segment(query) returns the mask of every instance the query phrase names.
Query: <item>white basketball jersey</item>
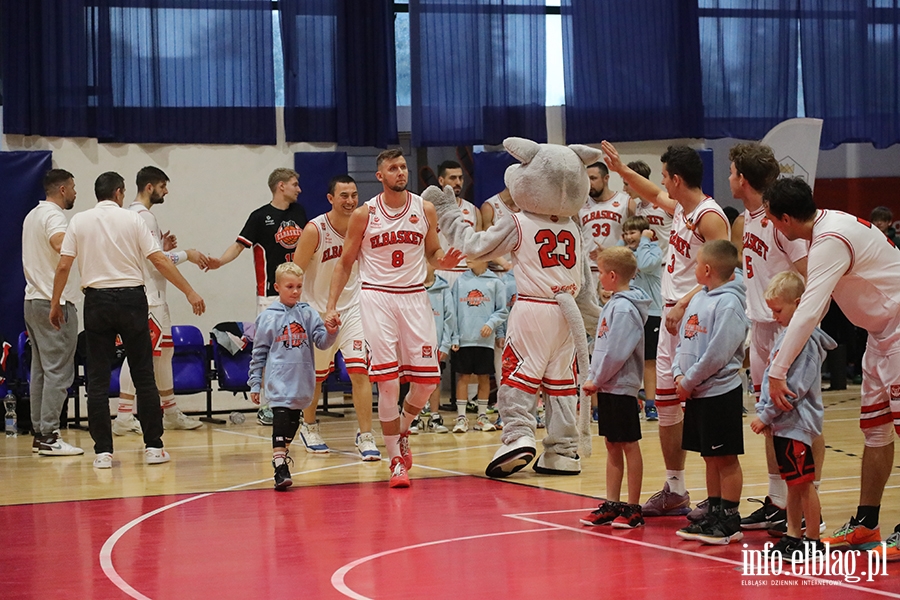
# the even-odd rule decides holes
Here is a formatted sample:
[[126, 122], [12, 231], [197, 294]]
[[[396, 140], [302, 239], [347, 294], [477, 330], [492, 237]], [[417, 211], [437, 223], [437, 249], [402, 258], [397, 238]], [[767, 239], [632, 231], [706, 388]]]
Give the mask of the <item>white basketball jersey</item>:
[[518, 242], [512, 252], [515, 269], [517, 297], [553, 298], [557, 293], [565, 291], [576, 296], [582, 284], [581, 269], [578, 262], [581, 255], [581, 241], [576, 223], [567, 217], [550, 217], [521, 212], [510, 215], [517, 222]]
[[[326, 213], [314, 218], [310, 222], [315, 224], [318, 238], [315, 252], [306, 269], [303, 288], [301, 294], [301, 301], [307, 303], [320, 313], [325, 313], [334, 268], [342, 253], [344, 242], [344, 237], [334, 229]], [[336, 308], [340, 312], [346, 311], [349, 307], [358, 305], [359, 280], [358, 273], [358, 263], [354, 262], [348, 281], [338, 300]]]
[[366, 202], [368, 220], [359, 254], [359, 277], [362, 287], [370, 289], [381, 289], [387, 291], [403, 291], [415, 289], [424, 289], [423, 285], [426, 275], [426, 261], [424, 255], [424, 246], [428, 225], [424, 210], [424, 202], [421, 197], [407, 191], [407, 201], [404, 207], [391, 209], [384, 205], [382, 193]]
[[728, 228], [730, 236], [730, 225], [720, 206], [711, 197], [706, 196], [691, 213], [685, 214], [680, 204], [675, 209], [669, 241], [669, 252], [662, 276], [661, 288], [663, 300], [668, 303], [676, 302], [698, 285], [694, 271], [697, 253], [705, 240], [695, 228], [703, 216], [711, 212], [720, 216]]
[[[166, 304], [166, 298], [167, 280], [148, 259], [144, 257], [143, 268], [145, 289], [148, 305], [157, 306]], [[158, 244], [162, 247], [162, 234], [155, 215], [140, 202], [134, 202], [129, 206], [130, 210], [140, 215], [147, 225]]]
[[[627, 216], [630, 197], [625, 192], [618, 192], [605, 202], [595, 202], [590, 196], [579, 211], [578, 217], [582, 228], [583, 243], [586, 253], [593, 251], [599, 245], [605, 248], [617, 245], [622, 239], [622, 225]], [[596, 266], [592, 265], [592, 270], [596, 270]]]
[[640, 198], [636, 198], [635, 216], [641, 216], [647, 219], [654, 234], [654, 241], [658, 241], [663, 257], [667, 256], [668, 244], [672, 226], [672, 217], [662, 209]]
[[765, 209], [760, 207], [756, 212], [744, 211], [743, 249], [744, 280], [747, 291], [748, 314], [751, 320], [757, 322], [773, 322], [774, 320], [764, 298], [765, 290], [773, 276], [781, 272], [795, 270], [794, 263], [807, 255], [808, 249], [807, 242], [801, 239], [790, 241], [777, 231], [765, 216]]
[[485, 201], [485, 203], [490, 204], [493, 210], [493, 222], [490, 224], [485, 223], [485, 229], [493, 225], [498, 223], [500, 219], [507, 215], [512, 214], [512, 212], [498, 195], [494, 195]]

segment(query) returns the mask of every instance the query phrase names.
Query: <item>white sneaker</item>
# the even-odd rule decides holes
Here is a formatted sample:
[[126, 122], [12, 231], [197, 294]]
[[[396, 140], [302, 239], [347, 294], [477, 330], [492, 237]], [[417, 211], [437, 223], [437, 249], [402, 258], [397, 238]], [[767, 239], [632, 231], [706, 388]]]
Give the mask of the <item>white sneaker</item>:
[[483, 414], [478, 416], [474, 425], [474, 429], [477, 431], [483, 431], [487, 432], [494, 431], [498, 428], [491, 422], [489, 418], [486, 414]]
[[174, 411], [163, 414], [163, 425], [165, 430], [192, 430], [201, 427], [202, 423], [197, 419], [189, 417], [182, 412], [181, 410], [176, 408]]
[[170, 456], [163, 448], [153, 448], [149, 447], [145, 449], [145, 462], [148, 464], [162, 464], [170, 461]]
[[38, 453], [45, 456], [75, 456], [84, 454], [83, 449], [71, 445], [62, 440], [58, 433], [56, 431], [42, 441], [39, 448]]
[[308, 424], [302, 421], [300, 428], [300, 435], [303, 442], [308, 453], [315, 453], [320, 454], [329, 453], [330, 449], [324, 441], [319, 432], [319, 423]]
[[99, 469], [108, 469], [112, 468], [112, 453], [98, 453], [93, 462], [93, 467]]
[[420, 433], [420, 429], [422, 429], [422, 421], [421, 417], [417, 416], [410, 425], [409, 430], [410, 435], [417, 435]]
[[434, 433], [444, 434], [450, 431], [444, 424], [442, 416], [439, 413], [433, 412], [428, 422], [427, 431]]
[[358, 430], [356, 437], [356, 447], [363, 461], [381, 461], [381, 455], [376, 445], [374, 436], [372, 432], [360, 433]]
[[112, 421], [112, 433], [118, 436], [123, 436], [127, 434], [132, 433], [139, 435], [143, 434], [139, 420], [132, 414], [124, 419], [117, 418]]
[[455, 422], [454, 426], [452, 430], [453, 433], [466, 433], [468, 430], [468, 421], [466, 416], [462, 415], [458, 415]]

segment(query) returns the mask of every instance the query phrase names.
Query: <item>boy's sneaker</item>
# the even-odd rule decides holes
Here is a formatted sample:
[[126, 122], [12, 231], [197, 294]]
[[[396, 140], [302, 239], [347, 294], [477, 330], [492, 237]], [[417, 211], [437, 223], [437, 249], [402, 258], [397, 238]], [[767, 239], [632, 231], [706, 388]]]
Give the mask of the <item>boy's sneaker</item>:
[[62, 440], [56, 431], [50, 435], [42, 439], [38, 453], [44, 456], [72, 456], [81, 455], [84, 453], [83, 449], [71, 445]]
[[112, 421], [112, 433], [118, 436], [123, 436], [127, 434], [132, 433], [139, 435], [143, 434], [142, 428], [138, 419], [137, 420], [133, 414], [124, 419], [119, 419], [118, 417]]
[[544, 418], [543, 417], [543, 413], [538, 413], [536, 416], [536, 427], [537, 429], [541, 429], [545, 428]]
[[793, 563], [792, 555], [794, 551], [799, 550], [803, 553], [803, 547], [801, 539], [785, 535], [770, 549], [769, 554], [770, 558], [772, 558], [776, 555], [780, 555], [782, 561], [786, 562]]
[[257, 421], [260, 425], [267, 426], [272, 426], [274, 417], [273, 412], [269, 405], [267, 404], [260, 407], [257, 412]]
[[403, 458], [398, 456], [393, 458], [391, 462], [391, 474], [389, 482], [389, 488], [406, 488], [410, 487], [410, 482], [407, 470], [404, 463]]
[[900, 525], [896, 525], [893, 533], [887, 538], [886, 543], [885, 557], [887, 561], [896, 561], [900, 560]]
[[620, 514], [612, 522], [612, 528], [632, 529], [643, 526], [645, 523], [641, 511], [641, 506], [638, 504], [625, 504], [622, 509]]
[[467, 417], [463, 415], [459, 415], [456, 419], [455, 423], [452, 430], [453, 433], [466, 433], [468, 430], [468, 422]]
[[769, 496], [766, 496], [764, 501], [754, 498], [748, 498], [750, 502], [761, 503], [760, 507], [748, 516], [741, 519], [741, 528], [745, 530], [770, 529], [780, 524], [784, 523], [786, 532], [786, 510], [775, 505]]
[[502, 416], [498, 414], [497, 418], [494, 422], [494, 425], [497, 430], [501, 430], [503, 429], [503, 425]]
[[699, 522], [705, 518], [708, 512], [709, 503], [708, 498], [695, 505], [697, 506], [686, 515], [688, 520], [693, 523]]
[[699, 521], [691, 523], [684, 527], [676, 531], [676, 535], [681, 538], [687, 540], [696, 540], [700, 534], [714, 522], [719, 517], [718, 513], [707, 512], [707, 514]]
[[444, 424], [443, 419], [440, 413], [434, 412], [431, 416], [428, 422], [427, 431], [434, 433], [444, 434], [450, 431]]
[[202, 426], [202, 422], [198, 419], [192, 418], [184, 414], [181, 410], [176, 408], [175, 411], [164, 413], [163, 418], [163, 425], [165, 430], [192, 430]]
[[732, 514], [718, 514], [716, 519], [708, 523], [694, 539], [702, 543], [712, 545], [726, 545], [733, 541], [737, 542], [743, 539], [743, 534], [740, 527], [740, 514], [736, 512]]
[[112, 468], [112, 453], [98, 453], [93, 462], [93, 467], [99, 469], [108, 469]]
[[299, 431], [303, 443], [307, 452], [319, 454], [329, 453], [330, 449], [324, 441], [319, 432], [319, 426], [318, 422], [310, 424], [302, 422]]
[[489, 432], [497, 429], [486, 414], [483, 414], [478, 416], [474, 425], [474, 429], [477, 431], [482, 431]]
[[478, 414], [478, 404], [476, 400], [472, 399], [467, 402], [466, 409], [466, 413], [473, 413]]
[[599, 419], [599, 411], [598, 407], [593, 407], [591, 417], [591, 422], [593, 423], [597, 423]]
[[280, 464], [276, 465], [275, 460], [272, 461], [272, 465], [274, 469], [274, 489], [277, 491], [284, 491], [292, 485], [292, 480], [289, 465], [289, 461], [292, 466], [293, 463], [292, 459], [286, 455]]
[[409, 432], [405, 433], [401, 433], [399, 437], [399, 444], [400, 456], [402, 459], [405, 467], [407, 471], [411, 469], [413, 465], [413, 459], [409, 442]]
[[158, 448], [146, 447], [144, 455], [146, 464], [150, 465], [157, 464], [162, 464], [170, 461], [170, 455], [162, 448]]
[[845, 524], [834, 532], [832, 536], [824, 538], [821, 541], [829, 544], [831, 548], [836, 549], [865, 550], [876, 547], [881, 543], [880, 530], [879, 525], [871, 529], [860, 524], [855, 517], [851, 516], [850, 520]]
[[620, 515], [624, 507], [623, 503], [610, 501], [604, 501], [598, 508], [579, 520], [581, 524], [589, 526], [598, 526], [610, 524]]
[[[768, 528], [767, 532], [770, 537], [780, 538], [785, 535], [787, 531], [786, 510], [783, 512], [783, 520], [776, 520], [773, 525]], [[820, 535], [824, 533], [826, 528], [824, 520], [820, 515], [819, 533]], [[801, 521], [801, 534], [805, 534], [807, 527], [805, 517], [803, 517]]]
[[420, 417], [416, 416], [414, 420], [410, 423], [409, 432], [412, 435], [418, 435], [422, 426], [422, 421]]
[[360, 455], [363, 461], [380, 461], [381, 455], [375, 442], [374, 434], [370, 432], [362, 433], [357, 430], [355, 444]]
[[669, 516], [674, 516], [685, 515], [691, 512], [690, 505], [690, 496], [688, 491], [683, 494], [676, 494], [670, 491], [669, 483], [666, 482], [663, 489], [649, 498], [647, 502], [642, 505], [642, 513], [644, 517]]
[[658, 421], [659, 417], [658, 416], [658, 411], [656, 405], [649, 405], [645, 404], [645, 408], [644, 409], [645, 413], [646, 421], [650, 422], [651, 421]]

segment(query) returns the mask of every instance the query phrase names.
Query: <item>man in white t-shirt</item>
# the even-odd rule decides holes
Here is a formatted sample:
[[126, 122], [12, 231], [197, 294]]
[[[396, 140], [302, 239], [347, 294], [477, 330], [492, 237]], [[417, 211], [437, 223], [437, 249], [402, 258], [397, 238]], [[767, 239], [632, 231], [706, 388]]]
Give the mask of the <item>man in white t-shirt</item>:
[[97, 206], [74, 216], [65, 234], [54, 279], [49, 321], [58, 330], [66, 320], [60, 302], [72, 265], [77, 257], [84, 295], [84, 325], [87, 351], [86, 368], [89, 427], [96, 455], [93, 467], [103, 469], [112, 467], [113, 442], [109, 409], [109, 385], [117, 335], [121, 337], [131, 363], [130, 368], [137, 391], [137, 402], [145, 446], [144, 457], [147, 464], [167, 463], [170, 459], [162, 444], [163, 426], [159, 395], [154, 377], [151, 340], [147, 322], [148, 307], [144, 286], [143, 260], [148, 259], [162, 275], [185, 294], [198, 316], [205, 311], [205, 303], [161, 250], [149, 229], [139, 215], [121, 208], [125, 192], [124, 180], [117, 172], [105, 172], [94, 183]]
[[54, 276], [59, 259], [59, 253], [68, 223], [63, 213], [74, 206], [76, 193], [73, 175], [64, 169], [51, 169], [45, 176], [43, 182], [46, 198], [28, 213], [23, 224], [23, 268], [26, 280], [24, 315], [32, 352], [30, 390], [31, 417], [34, 433], [32, 451], [41, 455], [66, 456], [83, 454], [83, 450], [64, 442], [59, 434], [61, 411], [75, 375], [74, 362], [78, 329], [75, 289], [73, 284], [67, 285], [61, 294], [62, 310], [65, 316], [65, 322], [58, 332], [50, 326], [49, 318]]

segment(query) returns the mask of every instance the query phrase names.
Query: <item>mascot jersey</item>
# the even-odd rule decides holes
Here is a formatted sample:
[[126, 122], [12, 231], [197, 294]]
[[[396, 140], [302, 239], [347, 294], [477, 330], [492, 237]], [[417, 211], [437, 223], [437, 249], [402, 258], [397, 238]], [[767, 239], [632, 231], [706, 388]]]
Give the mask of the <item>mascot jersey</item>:
[[[342, 253], [345, 238], [335, 230], [326, 213], [310, 220], [315, 226], [318, 237], [315, 252], [308, 265], [306, 271], [307, 276], [301, 294], [301, 301], [307, 303], [320, 313], [325, 313], [334, 268]], [[338, 300], [336, 308], [339, 312], [345, 312], [349, 307], [358, 305], [359, 293], [358, 263], [354, 262], [348, 281]]]
[[560, 292], [567, 292], [574, 296], [580, 290], [582, 283], [581, 271], [578, 267], [577, 257], [581, 254], [581, 239], [575, 222], [567, 217], [544, 216], [531, 213], [521, 212], [510, 215], [516, 222], [518, 234], [518, 242], [513, 250], [518, 298], [552, 298]]
[[359, 274], [362, 288], [382, 291], [424, 290], [423, 283], [426, 277], [426, 262], [424, 258], [424, 244], [428, 226], [424, 210], [423, 200], [420, 196], [407, 192], [407, 201], [404, 207], [394, 210], [385, 205], [381, 194], [367, 201], [368, 219], [359, 254]]

